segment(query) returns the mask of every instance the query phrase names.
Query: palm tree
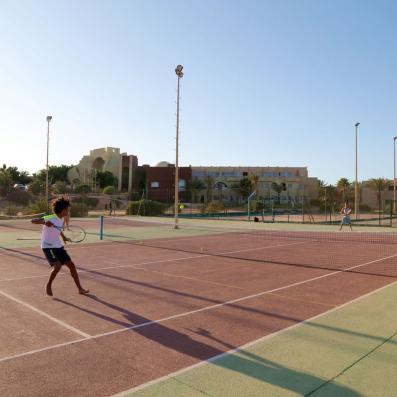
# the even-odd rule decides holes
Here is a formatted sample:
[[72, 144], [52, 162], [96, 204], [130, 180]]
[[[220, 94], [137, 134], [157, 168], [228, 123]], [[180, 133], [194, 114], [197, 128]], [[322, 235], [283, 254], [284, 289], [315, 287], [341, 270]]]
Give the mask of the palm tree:
[[271, 187], [278, 195], [278, 204], [282, 203], [281, 202], [281, 192], [286, 190], [286, 184], [283, 182], [279, 184], [278, 184], [275, 182], [274, 181], [271, 185]]
[[207, 203], [212, 201], [213, 197], [213, 194], [214, 178], [209, 175], [207, 175], [204, 180], [204, 181], [206, 188]]
[[347, 178], [341, 178], [337, 183], [337, 187], [342, 190], [342, 194], [343, 202], [345, 202], [349, 188], [350, 188], [351, 184]]
[[14, 183], [13, 177], [12, 174], [10, 167], [7, 167], [6, 164], [2, 164], [4, 165], [0, 168], [0, 184], [1, 194], [5, 196], [8, 195]]
[[253, 173], [249, 175], [249, 179], [251, 182], [252, 189], [253, 191], [257, 191], [260, 178], [260, 176], [256, 174]]
[[367, 186], [373, 190], [376, 191], [377, 197], [378, 209], [380, 212], [381, 208], [381, 205], [382, 193], [387, 187], [389, 183], [388, 179], [382, 178], [373, 178], [368, 181]]

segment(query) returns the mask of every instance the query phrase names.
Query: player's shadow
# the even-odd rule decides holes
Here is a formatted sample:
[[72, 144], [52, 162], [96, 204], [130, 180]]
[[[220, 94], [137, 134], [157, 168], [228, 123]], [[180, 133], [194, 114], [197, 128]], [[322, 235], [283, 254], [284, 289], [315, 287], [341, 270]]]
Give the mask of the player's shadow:
[[[152, 290], [152, 289], [178, 296], [183, 298], [192, 299], [211, 304], [212, 305], [224, 304], [225, 302], [221, 300], [191, 293], [186, 291], [181, 291], [163, 286], [157, 285], [120, 276], [103, 272], [92, 270], [94, 271], [90, 272], [102, 277], [95, 280], [98, 282], [105, 282], [100, 280], [109, 279], [119, 281], [124, 283], [142, 287], [146, 289]], [[271, 317], [278, 320], [287, 321], [289, 325], [300, 323], [306, 319], [301, 317], [296, 317], [256, 308], [242, 305], [237, 302], [227, 304], [228, 307], [250, 313]], [[381, 342], [385, 341], [381, 336], [373, 335], [332, 326], [325, 324], [321, 324], [308, 321], [304, 323], [310, 327], [328, 330], [342, 334], [352, 335]], [[178, 304], [183, 307], [188, 311], [192, 310], [192, 306], [187, 303], [183, 300], [179, 300]], [[145, 295], [149, 299], [153, 299], [153, 294], [142, 290], [138, 291], [141, 296]], [[169, 298], [164, 297], [160, 298], [164, 301], [167, 300], [174, 304], [175, 301], [173, 297]], [[397, 344], [395, 340], [390, 340], [389, 343], [393, 344]], [[116, 287], [121, 290], [122, 286], [119, 285]], [[130, 292], [130, 289], [124, 289], [129, 292]], [[302, 335], [302, 339], [306, 336]], [[346, 346], [347, 350], [350, 346]]]
[[[183, 356], [194, 358], [197, 362], [209, 360], [211, 364], [223, 369], [239, 374], [242, 378], [236, 378], [238, 383], [244, 382], [244, 377], [252, 378], [258, 381], [276, 386], [279, 391], [283, 389], [292, 391], [298, 395], [305, 396], [316, 395], [316, 391], [326, 386], [328, 395], [351, 397], [359, 397], [360, 395], [352, 389], [336, 383], [330, 383], [328, 379], [323, 378], [285, 366], [243, 349], [233, 354], [224, 353], [237, 347], [211, 335], [209, 331], [203, 329], [182, 331], [168, 327], [163, 323], [155, 322], [91, 294], [86, 296], [97, 303], [122, 314], [126, 321], [118, 319], [55, 297], [54, 300], [106, 321], [128, 328], [129, 332], [134, 332], [156, 343], [160, 347], [157, 351], [159, 355], [166, 354], [168, 348], [181, 354], [180, 359], [183, 363]], [[230, 394], [235, 386], [230, 380], [230, 390], [225, 393]], [[152, 363], [156, 361], [156, 357], [151, 356]], [[219, 374], [220, 378], [225, 375]], [[189, 365], [192, 360], [188, 360]]]

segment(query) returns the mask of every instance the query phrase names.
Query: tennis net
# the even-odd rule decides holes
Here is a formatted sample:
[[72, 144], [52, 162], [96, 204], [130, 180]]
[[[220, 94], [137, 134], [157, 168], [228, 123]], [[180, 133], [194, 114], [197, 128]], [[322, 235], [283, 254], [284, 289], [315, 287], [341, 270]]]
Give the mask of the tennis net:
[[180, 229], [175, 229], [170, 221], [157, 222], [125, 218], [104, 218], [103, 239], [152, 248], [183, 252], [211, 257], [220, 257], [250, 263], [295, 267], [312, 268], [335, 271], [344, 271], [397, 278], [397, 233], [378, 231], [301, 230], [282, 230], [270, 229], [268, 225], [259, 224], [255, 228], [253, 224], [243, 223], [238, 227], [230, 227], [230, 223], [220, 223], [215, 226], [214, 221], [200, 222], [180, 222]]

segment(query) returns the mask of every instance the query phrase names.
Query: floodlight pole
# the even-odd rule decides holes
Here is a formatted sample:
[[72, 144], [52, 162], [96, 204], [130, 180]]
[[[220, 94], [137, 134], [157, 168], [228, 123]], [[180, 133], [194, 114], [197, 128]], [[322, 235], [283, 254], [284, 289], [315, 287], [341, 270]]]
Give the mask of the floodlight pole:
[[393, 215], [396, 211], [396, 141], [397, 137], [396, 135], [393, 139], [394, 143], [394, 153], [393, 170]]
[[358, 205], [359, 207], [358, 200], [358, 127], [360, 124], [358, 121], [355, 125], [355, 219], [358, 220], [358, 216], [359, 210]]
[[178, 65], [175, 70], [177, 77], [177, 109], [176, 132], [176, 150], [175, 173], [175, 185], [174, 216], [175, 221], [174, 228], [178, 230], [178, 223], [179, 201], [179, 113], [180, 91], [180, 80], [183, 76], [183, 65]]
[[47, 116], [46, 121], [47, 119], [47, 142], [46, 161], [46, 193], [45, 191], [46, 199], [46, 204], [47, 212], [49, 212], [49, 140], [50, 128], [49, 126], [52, 119], [52, 116]]

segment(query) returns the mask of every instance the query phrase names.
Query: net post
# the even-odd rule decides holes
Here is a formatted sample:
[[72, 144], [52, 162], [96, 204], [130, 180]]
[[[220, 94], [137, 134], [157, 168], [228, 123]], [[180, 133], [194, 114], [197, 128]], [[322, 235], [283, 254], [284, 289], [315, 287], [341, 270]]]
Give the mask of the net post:
[[102, 214], [100, 217], [100, 235], [99, 233], [100, 240], [103, 240], [104, 223], [104, 217]]

